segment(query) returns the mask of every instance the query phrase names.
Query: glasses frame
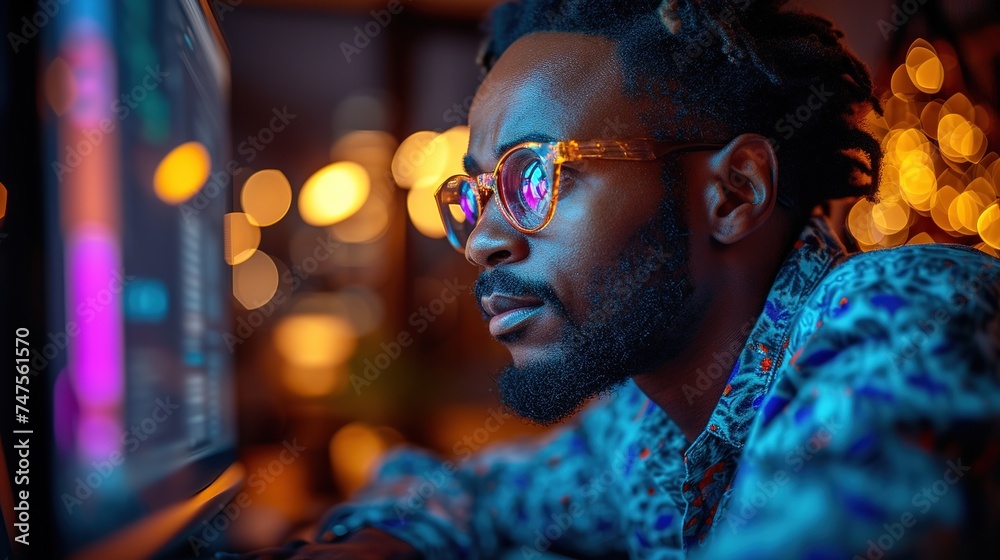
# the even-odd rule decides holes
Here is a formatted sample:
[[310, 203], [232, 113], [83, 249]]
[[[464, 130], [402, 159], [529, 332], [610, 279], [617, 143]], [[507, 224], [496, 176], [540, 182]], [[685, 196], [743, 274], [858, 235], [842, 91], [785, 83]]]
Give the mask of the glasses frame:
[[[550, 223], [555, 214], [558, 200], [561, 169], [562, 164], [587, 159], [603, 159], [625, 161], [654, 161], [670, 153], [721, 149], [727, 144], [701, 142], [677, 144], [645, 138], [626, 140], [601, 140], [579, 141], [575, 140], [548, 142], [525, 142], [512, 147], [501, 156], [493, 172], [482, 173], [475, 176], [460, 174], [449, 177], [437, 189], [434, 195], [442, 221], [447, 231], [449, 241], [458, 251], [463, 252], [465, 243], [456, 244], [458, 236], [453, 232], [446, 212], [450, 212], [448, 205], [460, 203], [461, 193], [458, 189], [463, 181], [474, 184], [478, 216], [482, 216], [489, 198], [492, 193], [503, 216], [514, 229], [524, 234], [537, 233]], [[500, 180], [502, 169], [511, 155], [522, 149], [529, 149], [537, 154], [552, 177], [551, 203], [545, 216], [537, 227], [527, 228], [518, 223], [508, 206]]]

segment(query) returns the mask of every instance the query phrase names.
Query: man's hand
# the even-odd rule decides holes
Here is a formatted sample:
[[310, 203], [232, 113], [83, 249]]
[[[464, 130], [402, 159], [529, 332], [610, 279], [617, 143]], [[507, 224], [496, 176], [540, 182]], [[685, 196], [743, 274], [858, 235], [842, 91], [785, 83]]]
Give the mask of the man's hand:
[[423, 560], [418, 551], [408, 544], [382, 531], [371, 528], [366, 528], [337, 543], [308, 543], [304, 541], [298, 541], [284, 547], [265, 549], [244, 554], [220, 553], [216, 555], [216, 560]]

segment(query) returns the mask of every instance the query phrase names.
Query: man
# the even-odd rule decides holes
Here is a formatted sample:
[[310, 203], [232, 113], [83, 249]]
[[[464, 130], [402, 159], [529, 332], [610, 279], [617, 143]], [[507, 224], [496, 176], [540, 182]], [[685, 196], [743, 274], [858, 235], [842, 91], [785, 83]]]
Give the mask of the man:
[[[977, 251], [957, 246], [909, 246], [850, 257], [814, 207], [832, 199], [874, 195], [879, 185], [880, 146], [863, 128], [864, 115], [878, 105], [867, 69], [839, 43], [840, 33], [822, 18], [781, 9], [782, 1], [621, 1], [509, 2], [495, 10], [483, 60], [489, 72], [471, 107], [468, 175], [447, 182], [438, 193], [451, 240], [482, 273], [474, 288], [493, 336], [511, 350], [512, 362], [498, 378], [502, 402], [539, 424], [559, 423], [597, 394], [601, 397], [542, 442], [500, 445], [456, 465], [413, 450], [395, 454], [353, 504], [337, 508], [323, 521], [319, 543], [297, 547], [298, 558], [492, 558], [507, 552], [525, 560], [556, 552], [575, 557], [682, 558], [951, 558], [996, 547], [1000, 341], [1000, 262]], [[814, 110], [779, 142], [770, 138], [803, 104]]]

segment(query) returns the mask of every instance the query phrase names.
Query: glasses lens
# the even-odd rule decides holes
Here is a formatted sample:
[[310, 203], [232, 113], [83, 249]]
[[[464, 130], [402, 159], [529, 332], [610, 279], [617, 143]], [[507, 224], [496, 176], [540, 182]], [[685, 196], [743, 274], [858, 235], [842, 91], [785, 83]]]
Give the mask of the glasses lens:
[[439, 210], [450, 242], [456, 249], [463, 249], [479, 217], [480, 210], [476, 195], [476, 184], [468, 177], [457, 176], [450, 179], [444, 184], [438, 197]]
[[528, 148], [521, 148], [511, 153], [504, 161], [499, 179], [502, 202], [521, 227], [531, 230], [539, 228], [548, 216], [552, 201], [552, 184], [551, 169], [538, 153]]

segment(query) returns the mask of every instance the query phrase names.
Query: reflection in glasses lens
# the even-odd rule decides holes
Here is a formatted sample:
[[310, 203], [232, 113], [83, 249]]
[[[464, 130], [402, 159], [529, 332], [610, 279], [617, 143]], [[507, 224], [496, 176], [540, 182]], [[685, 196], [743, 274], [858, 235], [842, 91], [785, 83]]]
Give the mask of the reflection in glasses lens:
[[469, 181], [463, 181], [459, 196], [459, 205], [462, 211], [461, 214], [469, 227], [474, 226], [478, 219], [478, 213], [479, 211], [476, 196], [475, 185]]
[[549, 190], [547, 178], [543, 167], [540, 161], [536, 160], [529, 162], [522, 175], [521, 195], [520, 200], [531, 212], [544, 218], [544, 209], [540, 212], [540, 204], [547, 200]]

